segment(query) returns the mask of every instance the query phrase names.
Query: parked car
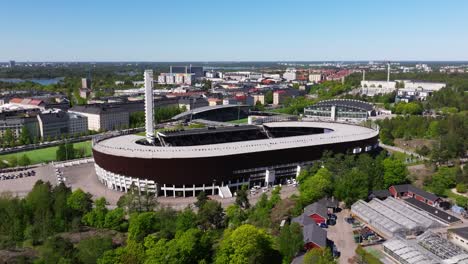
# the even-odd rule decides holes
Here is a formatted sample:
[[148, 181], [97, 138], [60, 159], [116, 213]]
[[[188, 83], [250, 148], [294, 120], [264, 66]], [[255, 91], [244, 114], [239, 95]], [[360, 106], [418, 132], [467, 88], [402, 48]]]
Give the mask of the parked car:
[[328, 225], [325, 223], [321, 223], [318, 225], [322, 228], [328, 228]]

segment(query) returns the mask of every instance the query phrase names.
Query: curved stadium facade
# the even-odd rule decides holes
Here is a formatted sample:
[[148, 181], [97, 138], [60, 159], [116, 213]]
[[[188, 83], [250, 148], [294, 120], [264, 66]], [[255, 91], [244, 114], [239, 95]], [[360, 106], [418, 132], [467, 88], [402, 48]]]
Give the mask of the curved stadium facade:
[[329, 150], [335, 153], [360, 153], [374, 151], [378, 146], [378, 131], [370, 128], [355, 125], [327, 122], [274, 122], [257, 126], [251, 125], [166, 132], [157, 134], [154, 144], [149, 145], [143, 136], [125, 135], [103, 138], [94, 138], [93, 143], [93, 151], [97, 176], [101, 182], [109, 188], [126, 192], [132, 184], [164, 196], [196, 196], [201, 190], [211, 194], [218, 194], [223, 197], [230, 196], [231, 192], [245, 184], [262, 186], [283, 183], [288, 179], [295, 178], [302, 168], [321, 158], [323, 152]]

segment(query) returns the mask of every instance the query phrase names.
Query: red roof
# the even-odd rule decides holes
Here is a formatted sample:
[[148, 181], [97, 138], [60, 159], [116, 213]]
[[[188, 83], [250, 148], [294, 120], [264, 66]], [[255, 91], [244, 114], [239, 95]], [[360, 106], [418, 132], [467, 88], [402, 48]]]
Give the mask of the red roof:
[[283, 90], [278, 90], [273, 93], [279, 94], [283, 94], [287, 92]]
[[9, 101], [11, 103], [21, 103], [23, 99], [19, 98], [14, 98]]
[[42, 102], [43, 104], [43, 101], [38, 99], [33, 99], [28, 103], [31, 105], [35, 105], [37, 106], [41, 104]]
[[237, 95], [235, 96], [236, 100], [246, 100], [247, 97], [244, 95]]

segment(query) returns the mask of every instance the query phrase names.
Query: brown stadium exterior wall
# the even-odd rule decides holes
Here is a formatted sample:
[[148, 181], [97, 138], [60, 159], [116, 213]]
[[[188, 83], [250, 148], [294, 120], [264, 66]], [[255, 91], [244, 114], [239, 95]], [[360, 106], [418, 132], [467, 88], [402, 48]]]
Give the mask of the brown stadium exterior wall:
[[176, 185], [198, 185], [205, 184], [210, 185], [214, 182], [218, 183], [238, 180], [232, 171], [238, 170], [272, 166], [283, 164], [312, 161], [320, 159], [324, 151], [328, 150], [334, 153], [344, 153], [351, 152], [354, 148], [359, 147], [364, 150], [366, 146], [370, 145], [374, 146], [378, 141], [378, 136], [364, 140], [357, 141], [305, 147], [268, 151], [222, 156], [191, 158], [153, 159], [136, 158], [112, 155], [99, 152], [93, 149], [95, 163], [103, 169], [114, 173], [131, 177], [144, 179], [153, 180], [159, 184]]

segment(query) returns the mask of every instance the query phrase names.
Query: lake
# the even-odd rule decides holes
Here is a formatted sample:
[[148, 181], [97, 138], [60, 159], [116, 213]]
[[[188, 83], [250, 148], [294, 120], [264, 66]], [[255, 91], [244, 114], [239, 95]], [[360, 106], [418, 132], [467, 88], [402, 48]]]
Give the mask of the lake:
[[9, 78], [0, 78], [0, 82], [21, 83], [19, 82], [22, 82], [29, 81], [43, 85], [56, 84], [65, 79], [63, 78], [65, 77], [57, 77], [57, 78], [31, 79], [27, 79]]

